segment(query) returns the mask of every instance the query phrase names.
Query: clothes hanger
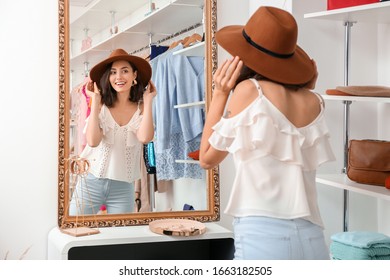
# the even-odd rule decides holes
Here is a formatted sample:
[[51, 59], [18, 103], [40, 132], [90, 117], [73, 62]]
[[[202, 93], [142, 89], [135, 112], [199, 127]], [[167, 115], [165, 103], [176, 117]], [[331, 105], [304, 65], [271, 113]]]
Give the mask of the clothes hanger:
[[187, 36], [183, 39], [182, 39], [181, 43], [185, 46], [188, 41], [190, 40], [191, 36]]
[[111, 21], [110, 34], [112, 35], [118, 33], [118, 27], [116, 23], [115, 17], [115, 13], [117, 12], [113, 11], [110, 11], [111, 17]]
[[182, 40], [179, 40], [174, 42], [169, 46], [168, 50], [169, 49], [173, 49], [174, 48], [181, 43], [182, 43]]
[[190, 46], [194, 44], [202, 41], [202, 36], [197, 33], [195, 33], [191, 35], [186, 42], [183, 43], [184, 47], [186, 47]]

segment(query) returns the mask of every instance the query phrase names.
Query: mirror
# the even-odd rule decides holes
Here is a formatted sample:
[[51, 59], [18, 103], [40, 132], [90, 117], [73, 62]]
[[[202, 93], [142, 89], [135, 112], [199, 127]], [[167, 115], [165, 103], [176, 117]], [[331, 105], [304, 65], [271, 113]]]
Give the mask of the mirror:
[[[220, 213], [219, 196], [219, 171], [217, 167], [212, 170], [205, 171], [201, 179], [194, 179], [190, 183], [201, 190], [200, 206], [190, 210], [177, 208], [160, 201], [155, 190], [150, 198], [150, 209], [142, 212], [134, 212], [118, 214], [69, 216], [69, 205], [75, 178], [69, 163], [71, 158], [78, 155], [80, 151], [76, 148], [75, 134], [71, 95], [74, 88], [79, 85], [82, 73], [86, 74], [88, 70], [98, 62], [106, 58], [113, 49], [122, 48], [131, 54], [140, 56], [145, 58], [152, 44], [163, 45], [172, 44], [186, 38], [188, 34], [201, 33], [202, 37], [204, 61], [204, 99], [202, 111], [206, 112], [211, 98], [212, 86], [212, 75], [217, 67], [217, 48], [214, 38], [216, 27], [217, 0], [197, 0], [159, 0], [153, 1], [139, 0], [133, 1], [115, 0], [59, 0], [59, 117], [58, 174], [58, 226], [65, 228], [70, 228], [81, 222], [84, 226], [95, 226], [104, 227], [138, 225], [147, 224], [155, 219], [172, 218], [186, 218], [206, 222], [219, 220]], [[176, 188], [186, 195], [185, 187], [189, 182], [186, 178], [180, 178], [174, 182]], [[87, 9], [72, 9], [71, 5], [87, 6]], [[200, 15], [194, 20], [191, 15]], [[160, 208], [156, 207], [156, 202], [160, 203]], [[111, 7], [118, 7], [117, 11]], [[175, 110], [184, 110], [179, 107]], [[185, 159], [183, 164], [188, 164]]]

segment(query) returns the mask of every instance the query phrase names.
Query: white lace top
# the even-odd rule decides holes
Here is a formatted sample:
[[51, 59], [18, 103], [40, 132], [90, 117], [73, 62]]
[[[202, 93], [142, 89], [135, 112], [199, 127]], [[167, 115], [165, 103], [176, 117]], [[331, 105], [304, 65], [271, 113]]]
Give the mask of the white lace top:
[[265, 216], [285, 219], [304, 218], [318, 225], [323, 226], [318, 207], [315, 181], [316, 169], [319, 165], [328, 161], [335, 160], [329, 141], [329, 133], [325, 122], [323, 102], [321, 96], [321, 111], [317, 118], [310, 124], [301, 128], [295, 127], [262, 93], [260, 86], [256, 80], [251, 79], [258, 89], [259, 95], [250, 105], [237, 115], [230, 118], [223, 118], [213, 127], [214, 131], [209, 140], [210, 144], [216, 149], [230, 152], [233, 156], [236, 168], [236, 175], [225, 213], [238, 217], [249, 216]]
[[127, 125], [120, 126], [116, 123], [109, 110], [105, 105], [103, 105], [99, 117], [100, 126], [103, 131], [103, 137], [101, 142], [97, 147], [93, 148], [87, 145], [80, 156], [89, 160], [91, 165], [90, 171], [95, 177], [102, 178], [107, 178], [122, 181], [133, 182], [140, 178], [140, 164], [142, 147], [142, 143], [137, 140], [136, 133], [141, 123], [142, 117], [141, 112], [139, 107]]

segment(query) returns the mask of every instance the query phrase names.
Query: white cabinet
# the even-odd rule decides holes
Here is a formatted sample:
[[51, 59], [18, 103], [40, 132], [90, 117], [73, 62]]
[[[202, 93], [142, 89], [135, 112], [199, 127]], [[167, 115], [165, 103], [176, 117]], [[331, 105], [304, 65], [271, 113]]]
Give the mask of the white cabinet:
[[233, 238], [233, 233], [229, 230], [215, 223], [205, 223], [206, 229], [206, 233], [199, 235], [186, 237], [161, 235], [153, 233], [147, 226], [140, 226], [120, 227], [100, 228], [100, 233], [88, 236], [75, 237], [61, 233], [58, 227], [54, 228], [49, 232], [48, 239], [48, 260], [89, 259], [110, 259], [114, 260], [125, 259], [129, 260], [134, 259], [144, 260], [171, 259], [232, 259], [234, 251]]
[[[312, 13], [303, 15], [305, 19], [312, 19], [336, 21], [343, 22], [345, 27], [345, 52], [344, 56], [345, 62], [344, 85], [348, 85], [349, 71], [350, 36], [351, 28], [354, 23], [363, 22], [378, 24], [390, 24], [390, 2], [382, 2], [380, 3], [370, 4], [328, 11]], [[348, 214], [348, 192], [350, 191], [373, 197], [382, 199], [386, 201], [390, 201], [390, 191], [383, 187], [369, 185], [359, 184], [348, 179], [345, 173], [337, 174], [318, 174], [317, 178], [317, 182], [323, 184], [334, 187], [344, 189], [344, 230], [348, 231], [348, 224], [346, 215]], [[385, 106], [390, 106], [390, 98], [368, 97], [342, 96], [331, 96], [324, 94], [323, 97], [328, 101], [340, 101], [344, 106], [344, 168], [346, 168], [347, 150], [349, 138], [349, 115], [351, 103], [359, 102], [374, 102], [378, 104], [385, 104]], [[374, 135], [372, 138], [376, 138]]]

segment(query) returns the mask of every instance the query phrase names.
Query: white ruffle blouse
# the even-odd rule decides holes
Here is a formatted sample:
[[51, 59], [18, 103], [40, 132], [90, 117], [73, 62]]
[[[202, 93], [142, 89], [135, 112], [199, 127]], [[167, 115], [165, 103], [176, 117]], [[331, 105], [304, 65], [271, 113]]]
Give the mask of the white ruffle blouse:
[[88, 159], [90, 163], [90, 171], [96, 178], [106, 178], [114, 180], [130, 182], [131, 183], [140, 178], [140, 169], [142, 144], [137, 138], [136, 134], [142, 119], [142, 115], [139, 107], [127, 124], [122, 126], [116, 123], [107, 106], [103, 105], [99, 115], [99, 124], [103, 132], [103, 137], [101, 143], [96, 147], [91, 147], [87, 145], [79, 157]]
[[297, 128], [263, 95], [259, 84], [256, 80], [250, 79], [257, 87], [259, 95], [250, 105], [237, 115], [230, 118], [223, 118], [213, 126], [213, 132], [209, 140], [210, 145], [218, 150], [230, 152], [233, 156], [236, 169], [236, 174], [232, 189], [225, 213], [236, 217], [253, 216], [264, 216], [285, 219], [303, 218], [323, 227], [317, 203], [317, 197], [315, 179], [317, 167], [321, 164], [335, 159], [329, 140], [329, 132], [324, 117], [324, 105], [321, 97], [317, 95], [321, 103], [321, 112], [314, 121], [305, 127]]

